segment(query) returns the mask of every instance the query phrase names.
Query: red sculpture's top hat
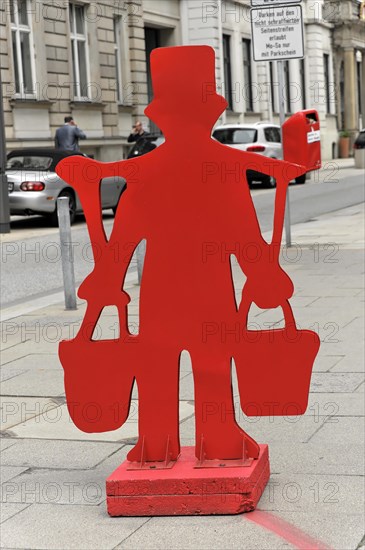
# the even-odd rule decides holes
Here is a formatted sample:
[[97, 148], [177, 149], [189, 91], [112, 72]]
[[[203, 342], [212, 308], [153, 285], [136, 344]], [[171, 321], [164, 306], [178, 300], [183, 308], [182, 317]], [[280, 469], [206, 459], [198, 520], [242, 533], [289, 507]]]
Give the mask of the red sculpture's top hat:
[[185, 46], [162, 48], [158, 48], [152, 51], [150, 60], [154, 97], [149, 106], [145, 109], [145, 113], [148, 117], [153, 119], [156, 112], [156, 118], [155, 122], [163, 128], [168, 119], [175, 118], [182, 124], [186, 116], [194, 111], [199, 113], [198, 117], [204, 124], [203, 120], [209, 118], [209, 122], [214, 122], [227, 106], [226, 100], [216, 92], [215, 65], [215, 51], [211, 46]]

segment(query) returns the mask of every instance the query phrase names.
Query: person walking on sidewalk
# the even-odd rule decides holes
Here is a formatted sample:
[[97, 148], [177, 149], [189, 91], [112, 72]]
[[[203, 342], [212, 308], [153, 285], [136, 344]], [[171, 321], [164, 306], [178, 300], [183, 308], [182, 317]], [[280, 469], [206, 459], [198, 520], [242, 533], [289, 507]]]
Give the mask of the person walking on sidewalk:
[[80, 150], [79, 145], [79, 139], [86, 139], [86, 136], [84, 132], [78, 128], [72, 116], [66, 116], [64, 119], [64, 125], [56, 130], [55, 139], [55, 148], [65, 150], [78, 152]]

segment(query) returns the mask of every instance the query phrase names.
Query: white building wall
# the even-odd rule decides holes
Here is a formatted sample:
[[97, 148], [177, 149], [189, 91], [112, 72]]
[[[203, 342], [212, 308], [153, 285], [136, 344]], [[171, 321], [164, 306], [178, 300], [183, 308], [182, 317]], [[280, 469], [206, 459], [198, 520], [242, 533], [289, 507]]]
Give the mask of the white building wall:
[[271, 104], [271, 94], [270, 90], [271, 84], [270, 79], [269, 66], [268, 62], [264, 63], [258, 63], [253, 66], [256, 68], [256, 80], [254, 80], [253, 92], [254, 104], [254, 116], [261, 115], [262, 120], [270, 122], [273, 122], [273, 116]]
[[[320, 118], [322, 134], [322, 155], [324, 159], [328, 159], [332, 158], [332, 145], [337, 143], [337, 135], [338, 137], [336, 118], [334, 114], [334, 94], [333, 71], [331, 70], [332, 62], [330, 34], [330, 29], [319, 22], [314, 22], [306, 24], [306, 48], [307, 66], [309, 70], [307, 73], [309, 82], [308, 108], [313, 108], [317, 110]], [[324, 69], [324, 57], [325, 52], [330, 55], [330, 79], [332, 78], [330, 85], [331, 113], [327, 113], [326, 88]]]
[[203, 2], [200, 0], [180, 0], [181, 33], [182, 39], [182, 45], [210, 45], [216, 50], [216, 69], [217, 91], [221, 91], [223, 79], [222, 56], [222, 43], [221, 39], [222, 31], [221, 4], [217, 2]]
[[[242, 38], [251, 39], [250, 1], [217, 1], [180, 0], [183, 44], [209, 44], [215, 48], [217, 57], [217, 91], [222, 92], [223, 69], [222, 64], [222, 34], [228, 34], [231, 38], [231, 63], [233, 102], [233, 111], [226, 110], [223, 122], [232, 123], [247, 123], [265, 120], [279, 123], [278, 110], [279, 106], [278, 95], [277, 72], [274, 62], [274, 110], [271, 103], [271, 84], [268, 62], [252, 62], [252, 73], [254, 108], [253, 112], [247, 112], [245, 100], [246, 96], [243, 65]], [[305, 52], [306, 56], [304, 61], [305, 67], [306, 107], [318, 110], [322, 129], [322, 154], [324, 159], [331, 159], [333, 144], [337, 144], [338, 134], [335, 115], [336, 109], [335, 103], [332, 47], [331, 40], [331, 24], [324, 22], [322, 14], [323, 0], [303, 0], [303, 5]], [[300, 60], [289, 60], [290, 78], [291, 114], [303, 109], [303, 93], [300, 72]], [[326, 101], [326, 93], [323, 58], [323, 53], [329, 53], [330, 60], [331, 110], [327, 114]]]

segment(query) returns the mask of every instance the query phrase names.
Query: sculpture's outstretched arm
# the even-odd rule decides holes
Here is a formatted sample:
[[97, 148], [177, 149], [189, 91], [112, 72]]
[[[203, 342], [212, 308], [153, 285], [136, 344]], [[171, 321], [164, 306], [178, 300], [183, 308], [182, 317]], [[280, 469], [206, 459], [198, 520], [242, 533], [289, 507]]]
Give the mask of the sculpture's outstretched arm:
[[76, 155], [63, 159], [56, 167], [57, 174], [65, 181], [75, 188], [82, 204], [87, 223], [95, 264], [94, 269], [81, 285], [78, 293], [80, 297], [101, 306], [114, 304], [118, 295], [123, 302], [129, 302], [129, 297], [122, 292], [123, 282], [136, 245], [143, 237], [142, 227], [139, 232], [135, 224], [124, 223], [122, 219], [115, 220], [123, 224], [122, 230], [118, 230], [119, 242], [107, 240], [102, 220], [102, 210], [100, 188], [102, 178], [121, 177], [127, 179], [127, 185], [131, 187], [126, 193], [136, 185], [138, 170], [138, 162], [134, 159], [109, 163], [103, 163], [84, 157]]
[[290, 181], [306, 172], [305, 167], [274, 159], [268, 158], [255, 154], [245, 153], [245, 161], [244, 170], [254, 170], [276, 178], [276, 188], [274, 218], [272, 238], [269, 244], [261, 237], [255, 245], [257, 254], [242, 254], [237, 259], [241, 268], [248, 278], [244, 288], [245, 300], [254, 301], [260, 308], [274, 308], [284, 303], [293, 294], [293, 285], [290, 279], [279, 264], [279, 257], [285, 210], [287, 189]]
[[106, 163], [99, 162], [89, 158], [77, 155], [66, 158], [59, 162], [56, 168], [56, 172], [61, 178], [72, 186], [76, 190], [81, 202], [86, 219], [90, 238], [95, 258], [94, 244], [100, 245], [106, 243], [107, 241], [102, 220], [102, 212], [100, 188], [102, 178], [117, 177], [125, 178], [128, 184], [133, 184], [135, 182], [138, 171], [138, 163], [135, 159]]
[[307, 172], [307, 170], [304, 166], [291, 163], [284, 160], [280, 160], [275, 158], [266, 157], [260, 154], [256, 153], [244, 152], [245, 160], [244, 169], [257, 171], [269, 176], [272, 176], [277, 179], [279, 177], [289, 182], [294, 179]]
[[307, 169], [303, 166], [272, 158], [265, 157], [261, 155], [253, 153], [245, 153], [247, 161], [245, 164], [245, 170], [254, 170], [275, 178], [276, 182], [276, 188], [275, 205], [273, 233], [271, 243], [278, 253], [276, 245], [280, 245], [281, 241], [285, 209], [287, 188], [291, 181], [306, 173]]

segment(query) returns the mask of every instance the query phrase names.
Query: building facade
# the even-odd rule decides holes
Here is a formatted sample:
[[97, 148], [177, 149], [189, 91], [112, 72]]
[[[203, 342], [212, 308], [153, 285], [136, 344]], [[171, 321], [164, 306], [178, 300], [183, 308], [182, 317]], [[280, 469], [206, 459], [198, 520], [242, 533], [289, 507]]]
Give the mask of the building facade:
[[[144, 115], [144, 109], [153, 95], [149, 70], [149, 56], [152, 48], [185, 44], [209, 44], [215, 48], [217, 60], [217, 88], [227, 99], [229, 106], [219, 122], [251, 123], [261, 120], [279, 122], [279, 100], [276, 62], [253, 62], [249, 1], [169, 0], [0, 0], [0, 17], [1, 73], [3, 89], [7, 150], [27, 146], [52, 146], [56, 128], [63, 124], [63, 117], [71, 114], [89, 138], [82, 145], [82, 150], [104, 161], [122, 158], [128, 150], [127, 137], [135, 120], [140, 118], [152, 131], [157, 131]], [[305, 107], [319, 110], [322, 130], [322, 151], [324, 159], [336, 158], [339, 132], [346, 129], [353, 137], [360, 127], [365, 126], [365, 11], [363, 4], [355, 0], [304, 0], [302, 4], [305, 24], [305, 58], [285, 61], [285, 103], [287, 116]]]

